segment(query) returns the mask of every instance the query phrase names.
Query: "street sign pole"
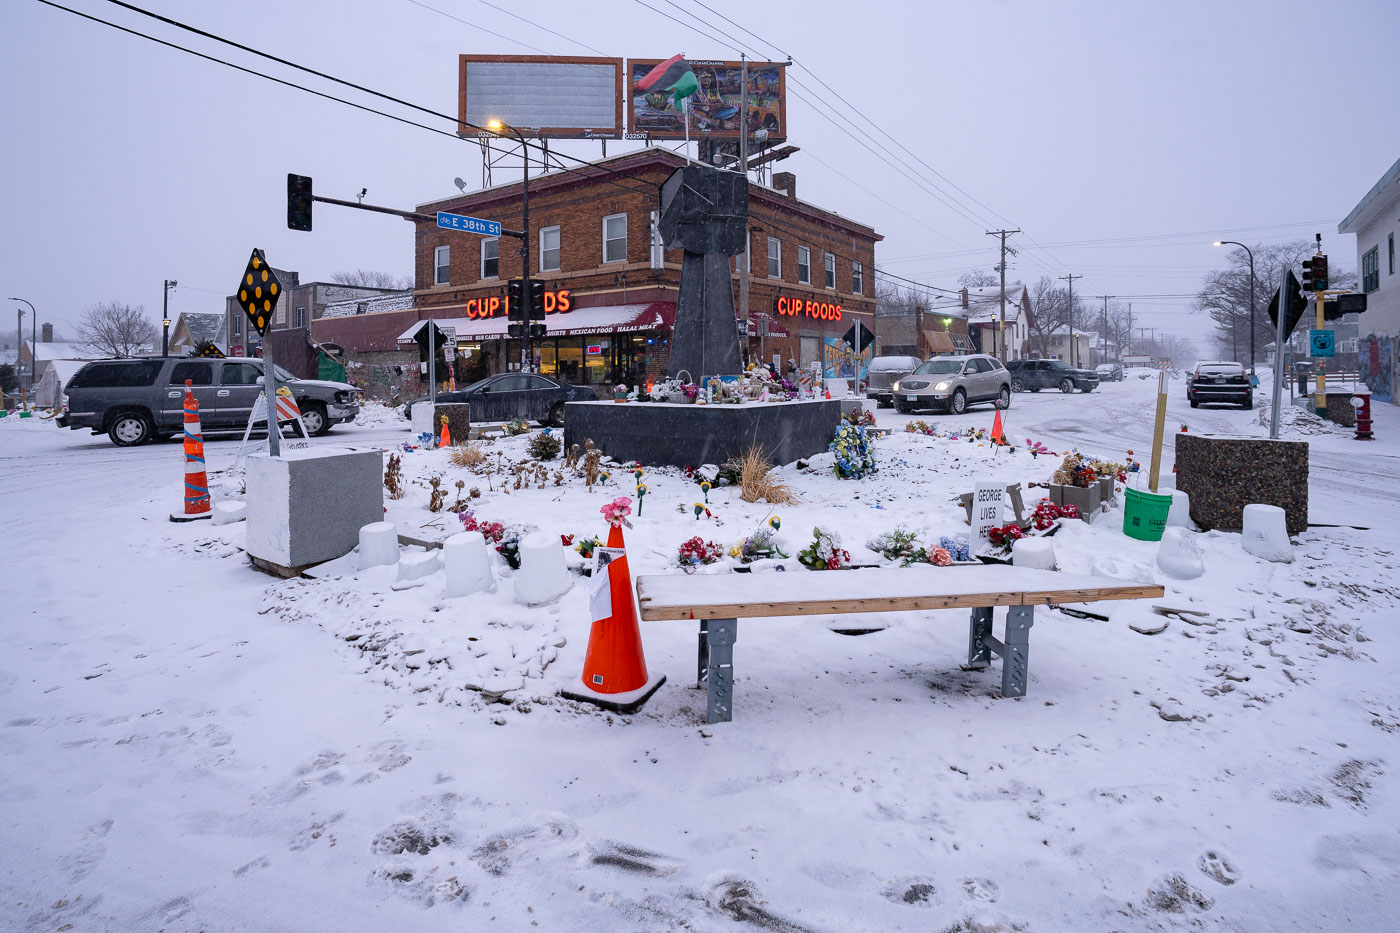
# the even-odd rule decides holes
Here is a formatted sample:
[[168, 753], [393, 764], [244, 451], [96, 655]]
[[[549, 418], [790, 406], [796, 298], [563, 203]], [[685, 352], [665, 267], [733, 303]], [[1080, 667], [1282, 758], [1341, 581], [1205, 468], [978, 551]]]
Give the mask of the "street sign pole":
[[[1315, 413], [1324, 420], [1328, 419], [1324, 366], [1320, 363], [1316, 366], [1315, 387]], [[1325, 292], [1319, 289], [1315, 292], [1316, 312], [1316, 329], [1322, 331], [1325, 327]]]
[[280, 426], [278, 422], [276, 401], [277, 395], [277, 383], [274, 365], [271, 334], [271, 325], [269, 331], [263, 340], [264, 379], [268, 415], [267, 422], [269, 450], [269, 457], [280, 457]]
[[1284, 347], [1287, 300], [1291, 271], [1286, 265], [1282, 270], [1278, 298], [1279, 309], [1276, 318], [1276, 335], [1270, 423], [1270, 438], [1275, 440], [1279, 438], [1283, 381], [1288, 378], [1284, 366]]

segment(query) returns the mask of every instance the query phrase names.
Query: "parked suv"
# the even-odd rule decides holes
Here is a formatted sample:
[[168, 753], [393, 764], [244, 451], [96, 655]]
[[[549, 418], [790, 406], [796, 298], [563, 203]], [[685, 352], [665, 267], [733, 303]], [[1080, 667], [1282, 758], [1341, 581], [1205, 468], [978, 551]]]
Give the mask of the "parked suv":
[[1253, 397], [1249, 376], [1241, 363], [1228, 361], [1199, 362], [1192, 372], [1188, 373], [1186, 381], [1187, 396], [1192, 408], [1197, 408], [1203, 402], [1224, 402], [1238, 404], [1245, 409], [1253, 409]]
[[1012, 390], [1016, 392], [1028, 391], [1037, 392], [1044, 388], [1056, 388], [1065, 393], [1071, 393], [1077, 389], [1087, 394], [1099, 385], [1099, 377], [1094, 371], [1074, 368], [1063, 360], [1047, 359], [1022, 359], [1008, 362], [1007, 366], [1010, 376]]
[[[258, 395], [266, 391], [261, 382], [264, 360], [257, 358], [153, 358], [92, 361], [77, 372], [65, 387], [64, 410], [57, 424], [75, 429], [88, 428], [95, 434], [106, 433], [117, 446], [134, 446], [182, 431], [185, 381], [192, 380], [192, 391], [199, 404], [201, 426], [206, 432], [240, 430], [246, 426]], [[277, 366], [278, 385], [286, 384], [297, 403], [308, 434], [325, 435], [332, 424], [353, 421], [359, 411], [354, 388], [344, 383], [299, 379]]]
[[920, 358], [913, 356], [880, 356], [873, 359], [868, 368], [865, 394], [868, 399], [876, 401], [878, 407], [889, 407], [893, 402], [893, 384], [905, 376], [912, 374], [921, 363]]
[[892, 386], [895, 407], [901, 412], [908, 413], [920, 408], [930, 408], [955, 414], [962, 414], [969, 404], [991, 400], [997, 408], [1004, 409], [1010, 407], [1011, 389], [1007, 371], [998, 360], [990, 356], [978, 354], [936, 357], [922, 364], [910, 375], [902, 378]]

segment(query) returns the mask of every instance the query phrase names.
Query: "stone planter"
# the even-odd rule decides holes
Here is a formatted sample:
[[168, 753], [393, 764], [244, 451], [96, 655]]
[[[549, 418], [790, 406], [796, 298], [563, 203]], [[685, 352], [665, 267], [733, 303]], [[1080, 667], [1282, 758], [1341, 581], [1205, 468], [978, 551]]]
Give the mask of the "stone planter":
[[1100, 511], [1101, 499], [1100, 485], [1097, 483], [1088, 487], [1050, 484], [1050, 501], [1057, 506], [1074, 505], [1078, 511], [1080, 518], [1086, 522], [1091, 522]]
[[1248, 437], [1186, 433], [1175, 435], [1176, 486], [1190, 497], [1190, 517], [1204, 530], [1219, 529], [1238, 532], [1242, 529], [1244, 507], [1249, 504], [1274, 505], [1285, 509], [1288, 534], [1301, 534], [1308, 525], [1308, 504], [1309, 448], [1306, 442], [1276, 440]]
[[454, 445], [461, 445], [467, 443], [470, 438], [470, 403], [440, 403], [435, 406], [433, 422], [435, 436], [440, 438], [443, 415], [447, 417], [450, 437]]
[[1102, 502], [1110, 502], [1114, 500], [1115, 496], [1115, 487], [1116, 477], [1100, 477], [1098, 481], [1100, 493], [1100, 498]]

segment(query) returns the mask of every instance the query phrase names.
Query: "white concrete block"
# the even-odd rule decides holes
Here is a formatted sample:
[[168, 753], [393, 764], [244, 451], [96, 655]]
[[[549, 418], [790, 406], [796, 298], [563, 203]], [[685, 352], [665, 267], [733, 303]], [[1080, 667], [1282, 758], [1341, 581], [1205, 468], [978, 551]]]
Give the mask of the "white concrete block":
[[1184, 491], [1176, 489], [1169, 490], [1172, 500], [1166, 522], [1167, 527], [1180, 527], [1192, 531], [1197, 531], [1198, 527], [1190, 517], [1190, 499], [1188, 494]]
[[442, 548], [442, 558], [446, 576], [445, 597], [454, 597], [467, 595], [492, 588], [494, 583], [484, 537], [480, 532], [470, 531], [453, 535], [444, 542]]
[[1012, 563], [1014, 566], [1050, 570], [1058, 570], [1052, 540], [1046, 537], [1027, 537], [1015, 541], [1013, 545]]
[[379, 565], [393, 565], [399, 562], [399, 549], [396, 526], [391, 522], [379, 521], [365, 525], [359, 530], [358, 539], [359, 554], [358, 569], [362, 570]]
[[537, 605], [554, 600], [568, 591], [572, 584], [572, 579], [565, 565], [562, 545], [558, 536], [540, 532], [525, 536], [520, 543], [521, 566], [515, 577], [515, 601], [529, 605]]
[[212, 513], [212, 522], [216, 525], [221, 525], [239, 522], [244, 520], [246, 516], [246, 503], [241, 501], [232, 501], [222, 500], [214, 503]]
[[1276, 562], [1292, 562], [1294, 558], [1286, 526], [1286, 513], [1282, 508], [1271, 505], [1254, 503], [1245, 505], [1243, 510], [1242, 545], [1245, 551], [1263, 559]]
[[252, 556], [283, 568], [299, 568], [337, 558], [355, 549], [360, 527], [383, 519], [382, 454], [378, 451], [319, 446], [285, 451], [276, 459], [263, 452], [247, 458], [246, 480], [247, 552]]
[[1169, 527], [1165, 529], [1157, 551], [1156, 562], [1157, 568], [1164, 574], [1175, 579], [1193, 579], [1202, 575], [1205, 570], [1203, 556], [1194, 533], [1181, 527]]

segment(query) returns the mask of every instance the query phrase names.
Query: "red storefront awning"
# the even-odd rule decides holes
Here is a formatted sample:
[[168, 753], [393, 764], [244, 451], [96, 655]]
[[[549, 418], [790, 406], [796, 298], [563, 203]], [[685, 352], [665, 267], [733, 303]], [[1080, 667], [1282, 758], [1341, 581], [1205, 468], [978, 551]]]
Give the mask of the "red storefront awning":
[[[601, 335], [656, 330], [672, 330], [675, 318], [675, 304], [670, 302], [650, 302], [648, 303], [578, 308], [546, 315], [547, 336]], [[503, 313], [489, 318], [461, 318], [432, 317], [438, 327], [452, 327], [458, 340], [467, 342], [506, 338], [509, 320]], [[398, 343], [411, 343], [425, 322], [417, 321], [397, 338]]]

